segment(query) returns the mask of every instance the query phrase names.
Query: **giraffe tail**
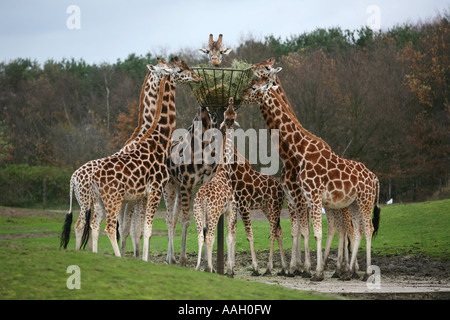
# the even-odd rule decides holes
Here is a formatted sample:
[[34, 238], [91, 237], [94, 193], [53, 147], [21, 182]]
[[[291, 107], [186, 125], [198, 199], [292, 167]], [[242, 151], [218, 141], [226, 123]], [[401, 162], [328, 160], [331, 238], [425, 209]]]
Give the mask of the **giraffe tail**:
[[373, 233], [372, 234], [372, 238], [374, 238], [377, 234], [379, 228], [380, 218], [380, 212], [381, 210], [379, 206], [379, 200], [380, 184], [378, 179], [376, 183], [377, 186], [376, 203], [374, 208], [372, 222], [374, 229]]
[[65, 220], [63, 225], [62, 232], [60, 238], [60, 249], [62, 246], [65, 250], [66, 249], [70, 239], [71, 226], [72, 222], [72, 216], [73, 218], [72, 212], [68, 212], [65, 217]]
[[203, 235], [205, 240], [206, 238], [206, 234], [208, 230], [208, 220], [207, 213], [207, 202], [206, 198], [203, 202]]
[[71, 177], [70, 184], [70, 205], [69, 212], [66, 214], [60, 238], [60, 248], [62, 247], [67, 250], [67, 246], [70, 240], [70, 236], [72, 220], [73, 220], [72, 207], [73, 194], [74, 184], [73, 177]]
[[89, 239], [90, 233], [90, 226], [91, 214], [91, 210], [90, 208], [86, 210], [85, 216], [86, 222], [84, 227], [82, 236], [81, 241], [81, 245], [80, 247], [84, 249]]

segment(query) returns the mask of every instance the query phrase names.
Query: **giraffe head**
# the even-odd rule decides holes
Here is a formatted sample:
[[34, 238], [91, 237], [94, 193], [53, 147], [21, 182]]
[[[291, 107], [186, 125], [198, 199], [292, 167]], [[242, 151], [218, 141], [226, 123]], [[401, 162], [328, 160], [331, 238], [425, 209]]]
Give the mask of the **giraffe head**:
[[233, 102], [233, 97], [230, 97], [229, 99], [228, 108], [225, 110], [224, 115], [224, 119], [220, 126], [220, 130], [221, 128], [222, 130], [225, 125], [226, 129], [230, 129], [233, 125], [233, 124], [239, 127], [240, 126], [238, 122], [235, 120], [237, 115], [237, 114], [234, 109]]
[[280, 67], [276, 68], [272, 67], [275, 62], [275, 58], [271, 58], [256, 64], [253, 64], [252, 67], [254, 72], [254, 76], [261, 78], [261, 77], [265, 77], [270, 78], [274, 77], [276, 73], [280, 72], [283, 69]]
[[194, 82], [200, 82], [201, 78], [196, 72], [189, 68], [189, 67], [182, 59], [181, 61], [178, 57], [174, 57], [171, 59], [170, 70], [170, 74], [172, 74], [173, 81], [176, 82], [182, 82], [180, 83], [193, 81]]
[[222, 60], [222, 55], [226, 55], [230, 53], [232, 49], [230, 48], [225, 48], [225, 50], [222, 46], [222, 40], [223, 36], [221, 33], [219, 36], [217, 40], [218, 41], [213, 41], [213, 36], [211, 33], [209, 37], [208, 47], [199, 49], [198, 51], [203, 54], [207, 54], [209, 59], [210, 64], [211, 64], [216, 67], [220, 67]]
[[277, 89], [278, 87], [274, 85], [273, 79], [265, 77], [258, 79], [253, 79], [248, 86], [243, 92], [241, 96], [241, 101], [244, 103], [262, 103], [266, 93], [267, 93], [270, 88]]
[[172, 71], [172, 67], [164, 60], [160, 58], [157, 58], [157, 62], [158, 62], [155, 66], [148, 64], [147, 67], [156, 77], [162, 78], [163, 75], [167, 75], [171, 73]]

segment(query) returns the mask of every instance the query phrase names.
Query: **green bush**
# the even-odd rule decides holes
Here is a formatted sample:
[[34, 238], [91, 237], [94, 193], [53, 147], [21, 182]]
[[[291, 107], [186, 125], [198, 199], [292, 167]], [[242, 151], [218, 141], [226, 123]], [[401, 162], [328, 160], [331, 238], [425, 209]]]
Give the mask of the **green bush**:
[[44, 188], [46, 194], [45, 201], [46, 205], [50, 206], [68, 202], [69, 196], [69, 182], [74, 169], [68, 168], [63, 168], [47, 166], [30, 166], [26, 164], [20, 165], [8, 165], [0, 170], [0, 188], [1, 192], [0, 201], [0, 205], [18, 207], [35, 207], [44, 205]]

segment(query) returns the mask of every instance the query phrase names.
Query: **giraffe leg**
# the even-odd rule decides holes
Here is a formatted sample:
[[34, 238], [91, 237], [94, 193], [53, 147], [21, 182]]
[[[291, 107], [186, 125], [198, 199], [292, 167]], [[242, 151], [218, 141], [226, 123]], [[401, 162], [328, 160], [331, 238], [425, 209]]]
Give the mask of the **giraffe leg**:
[[194, 202], [193, 213], [195, 219], [197, 230], [198, 238], [197, 236], [198, 242], [198, 257], [197, 261], [196, 270], [200, 270], [201, 262], [202, 249], [205, 241], [204, 228], [205, 224], [206, 226], [206, 221], [203, 221], [203, 205], [201, 199], [202, 198], [195, 198]]
[[204, 241], [204, 237], [202, 229], [198, 234], [198, 257], [197, 261], [196, 270], [200, 270], [201, 262], [202, 249], [203, 247]]
[[206, 239], [205, 250], [207, 266], [206, 265], [205, 271], [208, 272], [214, 273], [215, 272], [213, 268], [212, 257], [212, 250], [214, 242], [214, 232], [215, 228], [213, 229], [208, 228], [208, 231], [206, 235]]
[[98, 240], [100, 232], [101, 222], [103, 218], [105, 215], [105, 208], [102, 203], [101, 200], [96, 200], [98, 201], [94, 201], [93, 211], [90, 225], [91, 229], [91, 235], [89, 239], [89, 245], [90, 245], [93, 252], [97, 253], [98, 251]]
[[341, 274], [346, 270], [343, 266], [343, 256], [344, 246], [346, 235], [342, 230], [338, 230], [338, 254], [336, 262], [336, 268], [335, 272], [332, 277], [335, 278], [339, 278], [340, 274]]
[[358, 207], [356, 203], [352, 203], [349, 207], [352, 222], [354, 229], [354, 240], [352, 246], [352, 251], [349, 268], [349, 271], [339, 278], [342, 280], [351, 280], [352, 274], [355, 270], [355, 264], [357, 257], [357, 253], [361, 239], [361, 225], [362, 221], [360, 212]]
[[280, 224], [279, 223], [279, 219], [276, 225], [276, 236], [280, 252], [280, 258], [282, 267], [282, 271], [278, 274], [284, 276], [288, 274], [286, 259], [283, 244], [283, 231]]
[[[365, 281], [372, 275], [371, 253], [371, 244], [373, 231], [374, 229], [372, 223], [371, 214], [371, 210], [365, 210], [364, 209], [360, 211], [364, 210], [363, 214], [363, 218], [364, 220], [363, 225], [364, 229], [364, 233], [366, 241], [366, 272], [362, 280]], [[355, 263], [355, 269], [356, 267], [356, 261]]]
[[314, 231], [314, 236], [316, 241], [317, 247], [316, 245], [317, 251], [317, 260], [316, 273], [310, 281], [321, 281], [324, 279], [323, 272], [323, 267], [322, 246], [321, 248], [322, 242], [322, 208], [321, 201], [317, 201], [312, 204], [312, 208], [311, 213], [313, 223]]
[[[122, 198], [120, 195], [116, 195], [114, 198], [108, 199], [106, 207], [107, 215], [105, 231], [110, 241], [114, 251], [115, 256], [121, 257], [120, 250], [117, 241], [117, 220], [118, 216], [122, 203]], [[97, 215], [96, 220], [99, 219]], [[100, 220], [101, 222], [101, 217]]]
[[141, 240], [143, 233], [143, 226], [145, 218], [145, 210], [144, 206], [146, 203], [146, 197], [138, 200], [135, 207], [133, 213], [132, 211], [132, 216], [130, 226], [130, 235], [132, 240], [134, 256], [136, 259], [140, 259], [141, 249]]
[[235, 240], [236, 221], [237, 213], [234, 205], [231, 206], [233, 207], [229, 209], [227, 213], [227, 234], [226, 238], [227, 246], [227, 275], [230, 277], [234, 276], [233, 269], [235, 263], [234, 261], [235, 253]]
[[166, 223], [168, 230], [168, 252], [166, 258], [166, 262], [169, 264], [176, 264], [177, 262], [175, 257], [174, 248], [174, 238], [177, 221], [175, 218], [178, 213], [174, 210], [178, 210], [179, 206], [178, 207], [179, 194], [177, 191], [177, 187], [175, 183], [172, 179], [169, 179], [165, 186], [163, 190], [164, 199], [166, 204]]
[[182, 216], [181, 220], [182, 228], [182, 240], [180, 256], [180, 266], [186, 266], [187, 257], [186, 254], [187, 231], [189, 227], [190, 223], [190, 206], [192, 194], [192, 189], [185, 189], [182, 185], [180, 192], [181, 200], [181, 208]]
[[159, 204], [162, 194], [162, 187], [153, 187], [147, 198], [147, 201], [145, 213], [145, 219], [143, 229], [143, 249], [142, 258], [144, 261], [148, 261], [150, 239], [152, 234], [152, 227], [154, 215], [157, 208]]
[[258, 265], [256, 257], [256, 253], [254, 247], [253, 234], [251, 226], [251, 220], [250, 213], [248, 207], [241, 206], [239, 212], [240, 210], [241, 217], [244, 224], [247, 239], [250, 245], [251, 254], [252, 260], [252, 265], [253, 269], [252, 276], [258, 276], [259, 274], [258, 269]]
[[119, 232], [121, 240], [121, 247], [120, 245], [121, 252], [121, 256], [125, 255], [126, 246], [126, 242], [127, 238], [130, 233], [130, 224], [135, 205], [133, 204], [127, 203], [129, 204], [124, 204], [122, 205], [120, 210], [118, 219], [119, 223]]
[[[300, 233], [302, 235], [304, 242], [305, 259], [304, 268], [302, 274], [302, 278], [310, 278], [311, 276], [311, 268], [310, 245], [310, 227], [309, 214], [306, 208], [304, 208], [300, 214], [301, 214]], [[300, 244], [301, 246], [300, 242], [298, 250], [300, 251]], [[300, 237], [299, 239], [299, 243], [300, 241]], [[299, 251], [299, 255], [301, 254]]]
[[86, 212], [88, 208], [84, 206], [79, 206], [81, 207], [79, 216], [77, 220], [74, 229], [75, 229], [76, 245], [75, 247], [78, 251], [81, 247], [81, 243], [84, 227], [86, 223]]
[[327, 227], [327, 236], [326, 245], [324, 253], [324, 266], [326, 269], [327, 265], [327, 262], [330, 251], [333, 238], [336, 231], [335, 221], [333, 216], [335, 213], [333, 209], [327, 209], [327, 218], [328, 222]]

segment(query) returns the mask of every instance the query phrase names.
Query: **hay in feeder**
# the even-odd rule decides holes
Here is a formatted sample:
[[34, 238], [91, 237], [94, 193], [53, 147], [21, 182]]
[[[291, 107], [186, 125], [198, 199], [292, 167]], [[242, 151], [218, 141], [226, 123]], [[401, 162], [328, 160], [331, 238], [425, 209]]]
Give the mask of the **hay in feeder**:
[[238, 60], [234, 60], [231, 65], [231, 68], [197, 68], [196, 71], [202, 78], [201, 83], [191, 83], [192, 90], [199, 103], [204, 106], [208, 106], [212, 108], [226, 107], [228, 103], [229, 97], [233, 97], [235, 101], [235, 105], [239, 106], [239, 102], [243, 91], [253, 76], [253, 71], [250, 64]]

